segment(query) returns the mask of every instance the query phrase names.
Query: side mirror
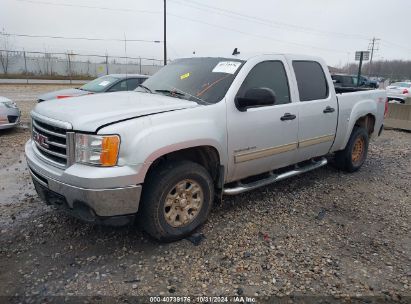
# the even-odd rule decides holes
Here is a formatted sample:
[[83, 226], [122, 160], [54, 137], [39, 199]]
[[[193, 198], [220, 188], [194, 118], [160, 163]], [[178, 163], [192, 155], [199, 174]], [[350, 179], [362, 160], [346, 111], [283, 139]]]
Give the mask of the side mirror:
[[272, 89], [268, 88], [251, 88], [245, 92], [244, 97], [236, 97], [235, 102], [238, 109], [243, 112], [250, 108], [268, 106], [276, 104], [276, 97], [275, 93]]

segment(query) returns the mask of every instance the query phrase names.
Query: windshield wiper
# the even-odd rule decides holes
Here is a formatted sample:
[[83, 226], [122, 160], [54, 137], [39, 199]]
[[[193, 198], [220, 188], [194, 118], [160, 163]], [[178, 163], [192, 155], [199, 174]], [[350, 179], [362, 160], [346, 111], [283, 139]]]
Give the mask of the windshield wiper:
[[[167, 90], [169, 89], [159, 89], [154, 91], [161, 93], [167, 93], [171, 95], [172, 97], [173, 95], [176, 96], [178, 98], [184, 98], [185, 96], [185, 99], [190, 100], [192, 99], [199, 104], [205, 105], [209, 104], [207, 102], [193, 95], [183, 91], [179, 89]], [[190, 98], [187, 98], [188, 97]]]
[[158, 90], [155, 90], [155, 92], [163, 93], [167, 93], [171, 95], [185, 96], [186, 94], [179, 92], [175, 90], [160, 89], [156, 89]]
[[137, 87], [140, 87], [146, 90], [147, 92], [152, 93], [153, 93], [152, 90], [145, 86], [141, 84], [138, 84]]

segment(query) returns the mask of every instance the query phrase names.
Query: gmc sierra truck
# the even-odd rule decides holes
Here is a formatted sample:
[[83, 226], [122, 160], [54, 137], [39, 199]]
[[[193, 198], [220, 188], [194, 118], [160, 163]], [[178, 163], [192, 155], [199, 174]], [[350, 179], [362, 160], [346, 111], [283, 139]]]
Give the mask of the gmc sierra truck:
[[362, 90], [334, 88], [326, 63], [318, 58], [294, 55], [261, 55], [244, 60], [237, 58], [191, 58], [175, 60], [139, 86], [136, 91], [91, 95], [58, 102], [47, 101], [37, 105], [32, 112], [32, 138], [26, 143], [25, 152], [31, 175], [38, 194], [46, 203], [56, 205], [84, 221], [113, 225], [122, 225], [137, 221], [153, 237], [163, 241], [169, 241], [183, 238], [205, 222], [214, 202], [224, 195], [235, 195], [324, 166], [331, 155], [340, 169], [350, 172], [358, 170], [366, 159], [369, 140], [381, 134], [386, 106], [386, 92], [381, 90]]

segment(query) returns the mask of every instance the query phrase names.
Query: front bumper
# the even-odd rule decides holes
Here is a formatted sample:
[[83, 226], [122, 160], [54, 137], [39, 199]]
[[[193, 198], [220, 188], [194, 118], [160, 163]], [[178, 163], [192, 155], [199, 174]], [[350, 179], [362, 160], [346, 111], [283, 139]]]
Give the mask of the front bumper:
[[19, 109], [12, 108], [4, 110], [5, 109], [0, 109], [0, 130], [5, 129], [11, 128], [16, 126], [20, 123], [21, 113]]
[[[119, 184], [114, 182], [112, 174], [108, 174], [109, 177], [99, 179], [99, 185], [106, 186], [101, 188], [90, 188], [86, 186], [73, 185], [70, 181], [77, 177], [72, 175], [67, 176], [68, 167], [65, 171], [44, 163], [35, 153], [31, 141], [28, 141], [25, 147], [25, 152], [30, 173], [39, 196], [47, 203], [62, 207], [73, 215], [86, 221], [100, 223], [108, 223], [113, 222], [113, 217], [131, 218], [137, 213], [142, 189], [142, 185], [129, 185], [119, 186]], [[88, 176], [92, 176], [92, 170], [101, 170], [102, 168], [88, 167]], [[126, 178], [123, 176], [117, 176], [120, 181]], [[82, 183], [86, 185], [91, 184], [91, 181]], [[117, 170], [114, 168], [103, 168], [109, 170]], [[106, 187], [111, 183], [112, 187]], [[66, 182], [62, 181], [63, 178]]]

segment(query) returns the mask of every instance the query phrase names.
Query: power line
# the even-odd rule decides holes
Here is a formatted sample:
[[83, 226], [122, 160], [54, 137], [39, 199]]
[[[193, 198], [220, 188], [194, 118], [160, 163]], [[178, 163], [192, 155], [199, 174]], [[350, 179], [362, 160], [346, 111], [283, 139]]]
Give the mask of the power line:
[[350, 34], [337, 32], [333, 32], [327, 31], [306, 27], [296, 25], [282, 22], [278, 22], [249, 15], [205, 4], [190, 0], [190, 1], [185, 0], [184, 4], [183, 2], [176, 0], [169, 0], [178, 4], [194, 8], [202, 11], [207, 10], [217, 14], [256, 23], [275, 28], [279, 28], [289, 30], [300, 32], [309, 33], [338, 36], [341, 36], [341, 38], [354, 39], [368, 40], [367, 36], [356, 34]]
[[[62, 36], [42, 35], [20, 34], [12, 33], [8, 33], [0, 32], [0, 35], [5, 36], [25, 37], [28, 38], [47, 38], [54, 39], [73, 40], [77, 40], [98, 41], [109, 41], [124, 42], [124, 39], [110, 38], [104, 38], [82, 37], [68, 37]], [[155, 43], [159, 43], [163, 41], [159, 40], [153, 40], [133, 39], [127, 39], [127, 42], [140, 42]]]
[[225, 30], [238, 33], [245, 35], [252, 36], [258, 38], [277, 42], [282, 43], [294, 45], [308, 48], [321, 50], [331, 52], [347, 53], [345, 51], [334, 49], [325, 48], [313, 46], [300, 43], [292, 42], [287, 41], [273, 38], [268, 36], [250, 33], [231, 28], [218, 25], [198, 20], [175, 14], [171, 13], [168, 13], [169, 16], [175, 17], [180, 19], [184, 19], [189, 21], [203, 24]]
[[24, 2], [36, 4], [40, 4], [57, 6], [70, 7], [77, 7], [82, 8], [95, 9], [111, 11], [132, 12], [144, 13], [151, 14], [161, 14], [161, 12], [157, 11], [140, 10], [132, 9], [113, 8], [109, 7], [91, 6], [85, 5], [71, 4], [61, 3], [57, 3], [45, 1], [22, 0], [21, 0], [17, 0], [17, 1], [22, 2]]
[[392, 47], [401, 48], [405, 50], [407, 50], [411, 52], [411, 48], [403, 46], [393, 42], [389, 41], [385, 39], [383, 40], [387, 42], [387, 44], [383, 43], [387, 46]]
[[[245, 35], [256, 37], [262, 39], [283, 43], [288, 44], [320, 50], [331, 52], [336, 52], [345, 53], [347, 52], [339, 50], [317, 47], [299, 43], [284, 41], [286, 40], [275, 39], [271, 37], [246, 32], [231, 28], [217, 25], [195, 19], [189, 18], [184, 16], [176, 15], [178, 14], [166, 13], [169, 15], [180, 19], [184, 19], [192, 22], [199, 23], [225, 30], [239, 33]], [[129, 12], [131, 11], [144, 12], [140, 10], [126, 9], [128, 10], [120, 9], [113, 9], [106, 7], [91, 6], [68, 4], [58, 4], [50, 2], [45, 1], [23, 0], [17, 0], [20, 1], [39, 4], [65, 6], [86, 8], [89, 9], [100, 9], [118, 11], [124, 11]], [[58, 37], [57, 35], [53, 37]], [[122, 39], [119, 41], [123, 41]]]
[[[194, 5], [206, 7], [212, 10], [219, 10], [225, 12], [229, 14], [234, 15], [248, 19], [253, 19], [259, 21], [263, 24], [267, 25], [272, 24], [270, 25], [276, 24], [282, 26], [298, 29], [305, 31], [311, 31], [319, 33], [334, 35], [350, 36], [354, 39], [361, 39], [368, 40], [367, 36], [356, 34], [351, 34], [325, 31], [317, 29], [306, 27], [285, 23], [275, 22], [271, 20], [256, 17], [229, 10], [208, 5], [192, 0], [187, 4], [192, 6]], [[110, 11], [131, 12], [145, 13], [152, 14], [162, 14], [162, 11], [158, 11], [138, 10], [129, 8], [125, 9], [119, 8], [105, 7], [85, 5], [58, 3], [45, 1], [33, 0], [15, 0], [17, 1], [31, 3], [35, 4], [39, 4], [68, 7], [75, 7], [91, 9], [97, 9]], [[406, 50], [411, 51], [411, 49], [407, 47], [402, 46], [395, 43], [390, 42], [390, 43]], [[170, 1], [179, 2], [176, 0], [168, 0]], [[187, 2], [187, 0], [181, 0]]]

